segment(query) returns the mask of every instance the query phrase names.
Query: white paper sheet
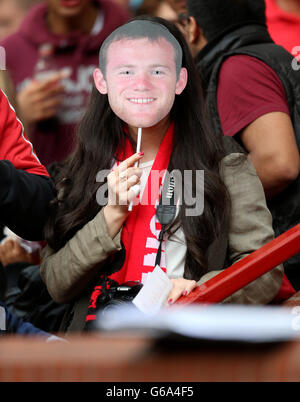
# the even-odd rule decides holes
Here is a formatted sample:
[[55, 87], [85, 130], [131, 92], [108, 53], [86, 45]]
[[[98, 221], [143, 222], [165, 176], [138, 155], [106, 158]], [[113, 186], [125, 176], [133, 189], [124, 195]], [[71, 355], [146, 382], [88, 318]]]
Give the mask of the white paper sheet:
[[151, 315], [156, 314], [163, 305], [167, 298], [167, 297], [173, 286], [171, 281], [163, 270], [157, 265], [154, 270], [147, 274], [147, 278], [144, 277], [143, 280], [144, 285], [132, 302], [140, 311], [146, 314]]

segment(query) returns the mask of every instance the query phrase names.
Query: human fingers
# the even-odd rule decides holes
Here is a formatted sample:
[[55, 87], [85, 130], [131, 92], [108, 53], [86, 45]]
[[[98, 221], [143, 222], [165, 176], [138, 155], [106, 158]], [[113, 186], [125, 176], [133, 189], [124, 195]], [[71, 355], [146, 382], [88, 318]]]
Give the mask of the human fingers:
[[42, 102], [40, 106], [41, 110], [45, 112], [50, 109], [54, 109], [60, 106], [62, 101], [62, 97], [58, 96], [48, 99]]
[[39, 100], [42, 95], [49, 92], [50, 88], [52, 91], [56, 89], [57, 91], [59, 87], [61, 91], [63, 88], [58, 81], [52, 82], [33, 80], [26, 85], [22, 91], [20, 91], [19, 96], [23, 94], [24, 94], [24, 97], [30, 97], [30, 99], [37, 99]]
[[127, 180], [132, 176], [138, 176], [139, 178], [141, 177], [143, 172], [141, 168], [137, 167], [131, 167], [122, 171], [119, 171], [119, 180]]
[[132, 200], [139, 195], [141, 188], [139, 184], [138, 183], [134, 185], [130, 188], [130, 201], [134, 201]]
[[194, 280], [190, 280], [186, 285], [186, 287], [184, 291], [183, 292], [183, 296], [185, 296], [191, 293], [198, 285], [196, 281]]
[[136, 153], [129, 158], [124, 161], [114, 170], [113, 174], [115, 179], [113, 184], [115, 189], [114, 190], [115, 194], [118, 193], [117, 197], [122, 203], [122, 205], [127, 204], [127, 202], [131, 202], [140, 192], [140, 188], [138, 184], [142, 175], [142, 169], [135, 166], [136, 162], [142, 158], [143, 153]]
[[48, 86], [41, 91], [43, 96], [46, 97], [50, 98], [51, 97], [62, 96], [65, 92], [65, 88], [61, 84], [57, 84], [57, 85]]
[[46, 101], [50, 99], [60, 98], [64, 95], [65, 91], [64, 87], [60, 85], [56, 85], [58, 86], [37, 87], [34, 91], [33, 90], [29, 96], [31, 96], [31, 101], [36, 103]]
[[108, 205], [115, 206], [123, 207], [128, 204], [139, 194], [140, 190], [139, 184], [140, 182], [140, 178], [142, 174], [142, 170], [138, 168], [130, 168], [124, 170], [120, 172], [115, 170], [111, 172], [107, 177], [108, 191]]
[[197, 287], [197, 282], [193, 280], [187, 280], [183, 278], [180, 278], [176, 279], [171, 279], [172, 283], [173, 283], [173, 287], [170, 292], [167, 299], [167, 305], [171, 305], [182, 296], [185, 296], [189, 294], [193, 289]]
[[3, 254], [4, 253], [11, 252], [13, 249], [15, 241], [12, 239], [7, 239], [2, 245]]
[[24, 261], [31, 257], [31, 254], [24, 249], [21, 244], [18, 240], [12, 240], [12, 246], [9, 253], [7, 253], [7, 256], [10, 258], [14, 258], [17, 262], [19, 258], [20, 261]]
[[134, 164], [140, 160], [143, 156], [144, 154], [143, 152], [139, 152], [134, 154], [125, 160], [121, 162], [117, 168], [115, 169], [115, 173], [118, 174], [124, 171], [129, 168], [134, 166]]
[[140, 189], [139, 182], [140, 184], [140, 177], [137, 175], [133, 175], [124, 181], [116, 181], [115, 184], [113, 191], [115, 195], [115, 198], [119, 204], [120, 205], [126, 205], [132, 201], [139, 193]]
[[14, 254], [15, 241], [11, 239], [7, 239], [1, 246], [1, 262], [3, 266], [9, 265], [11, 258]]
[[29, 103], [30, 107], [37, 105], [41, 102], [53, 97], [57, 96], [61, 96], [64, 94], [65, 90], [64, 86], [59, 83], [61, 82], [52, 82], [32, 81], [17, 95], [18, 102], [22, 105], [24, 102], [26, 107]]
[[22, 261], [31, 262], [32, 258], [31, 254], [26, 251], [19, 243], [20, 242], [15, 242], [13, 251], [11, 255], [11, 262], [20, 262]]
[[38, 120], [44, 120], [48, 118], [52, 117], [56, 115], [61, 104], [62, 100], [61, 98], [55, 98], [57, 99], [52, 99], [41, 102], [40, 103], [35, 109], [34, 114], [35, 119]]
[[[129, 168], [119, 174], [118, 185], [119, 183], [120, 188], [124, 190], [128, 190], [133, 187], [139, 183], [143, 172], [142, 169], [138, 168]], [[137, 192], [137, 188], [134, 189], [135, 197], [139, 193], [139, 189]]]
[[49, 93], [44, 91], [37, 87], [34, 83], [30, 83], [28, 86], [17, 95], [17, 99], [21, 113], [25, 121], [29, 123], [47, 118], [47, 117], [55, 115], [57, 109], [61, 103], [63, 98], [61, 91], [62, 90], [52, 91]]
[[143, 173], [142, 169], [136, 167], [126, 169], [119, 174], [119, 180], [118, 184], [119, 184], [120, 191], [127, 191], [128, 193], [126, 196], [129, 201], [131, 202], [140, 192], [140, 179]]
[[1, 265], [5, 265], [3, 263], [3, 245], [0, 245], [0, 262], [3, 264]]
[[50, 75], [48, 78], [41, 80], [35, 80], [36, 83], [37, 81], [40, 85], [40, 88], [46, 88], [55, 86], [59, 85], [62, 79], [65, 78], [66, 78], [66, 74], [62, 71], [60, 71]]
[[123, 182], [119, 183], [121, 188], [125, 190], [128, 190], [140, 182], [140, 176], [135, 174], [133, 174], [133, 175], [129, 177]]
[[22, 256], [26, 253], [27, 253], [24, 249], [20, 244], [19, 242], [14, 242], [12, 250], [12, 253], [16, 256]]

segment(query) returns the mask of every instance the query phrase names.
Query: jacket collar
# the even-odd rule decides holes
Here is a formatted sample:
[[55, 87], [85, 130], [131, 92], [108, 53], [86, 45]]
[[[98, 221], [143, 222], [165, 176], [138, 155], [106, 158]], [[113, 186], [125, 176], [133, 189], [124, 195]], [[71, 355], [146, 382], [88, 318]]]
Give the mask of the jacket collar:
[[254, 24], [252, 25], [234, 27], [234, 28], [224, 32], [208, 43], [197, 55], [195, 59], [197, 65], [206, 81], [208, 80], [214, 66], [219, 58], [223, 56], [228, 52], [248, 45], [252, 45], [260, 43], [273, 43], [265, 25]]

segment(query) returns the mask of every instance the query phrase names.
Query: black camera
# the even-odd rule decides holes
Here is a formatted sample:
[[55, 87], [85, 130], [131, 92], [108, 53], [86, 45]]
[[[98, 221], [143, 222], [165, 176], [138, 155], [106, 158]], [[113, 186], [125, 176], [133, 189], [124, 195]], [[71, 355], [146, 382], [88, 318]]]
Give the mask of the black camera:
[[137, 281], [128, 281], [123, 284], [112, 287], [105, 292], [105, 294], [102, 294], [102, 299], [100, 302], [99, 310], [96, 312], [104, 315], [108, 313], [113, 309], [125, 304], [126, 303], [131, 303], [134, 298], [142, 288], [143, 284]]

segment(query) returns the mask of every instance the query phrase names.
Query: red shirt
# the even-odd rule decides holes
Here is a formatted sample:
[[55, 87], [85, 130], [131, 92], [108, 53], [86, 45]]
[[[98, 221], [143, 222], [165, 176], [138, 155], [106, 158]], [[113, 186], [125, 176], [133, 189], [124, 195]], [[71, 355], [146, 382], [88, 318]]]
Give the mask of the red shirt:
[[[278, 6], [276, 0], [265, 0], [266, 6], [266, 12], [267, 24], [269, 32], [274, 42], [282, 46], [291, 53], [293, 48], [300, 45], [299, 41], [300, 35], [300, 15], [285, 12]], [[299, 52], [293, 55], [295, 56], [300, 53]]]
[[267, 65], [256, 58], [245, 55], [236, 55], [230, 57], [222, 64], [219, 75], [217, 98], [218, 110], [221, 122], [223, 133], [228, 136], [233, 136], [238, 133], [248, 125], [261, 116], [271, 112], [283, 112], [289, 114], [289, 110], [283, 85], [281, 81], [274, 71]]
[[[289, 114], [289, 110], [283, 85], [281, 81], [274, 71], [267, 65], [256, 58], [245, 55], [230, 56], [222, 65], [219, 76], [217, 98], [218, 110], [224, 135], [233, 136], [239, 132], [259, 117], [270, 112], [283, 112]], [[288, 280], [286, 276], [284, 276], [281, 288], [274, 301], [278, 302], [286, 299], [292, 296], [295, 292]]]
[[4, 93], [0, 89], [0, 160], [8, 160], [18, 169], [23, 170], [29, 173], [46, 176], [49, 176], [47, 170], [40, 162], [33, 149], [32, 145], [25, 135], [23, 125], [17, 117], [15, 111], [8, 101]]

